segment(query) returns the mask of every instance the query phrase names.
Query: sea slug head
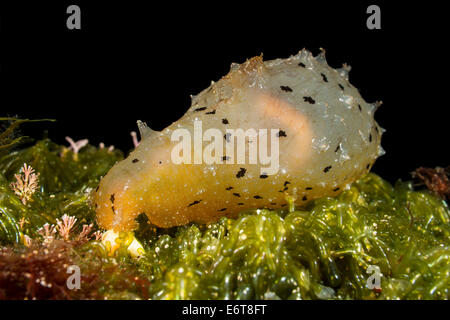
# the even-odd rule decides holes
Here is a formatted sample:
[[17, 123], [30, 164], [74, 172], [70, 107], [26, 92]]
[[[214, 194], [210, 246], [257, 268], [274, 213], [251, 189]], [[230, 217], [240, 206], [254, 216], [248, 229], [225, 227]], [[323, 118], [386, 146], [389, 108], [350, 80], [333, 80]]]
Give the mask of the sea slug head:
[[[138, 146], [133, 150], [127, 158], [115, 164], [108, 173], [107, 175], [102, 178], [99, 185], [93, 194], [93, 202], [95, 207], [97, 220], [98, 224], [103, 228], [108, 230], [123, 231], [131, 231], [137, 227], [136, 219], [139, 214], [144, 213], [145, 209], [143, 203], [151, 203], [152, 199], [152, 192], [157, 186], [160, 170], [164, 168], [163, 163], [167, 163], [170, 158], [167, 147], [168, 140], [161, 134], [150, 129], [143, 123], [138, 120], [138, 124], [141, 134], [142, 140]], [[155, 173], [150, 176], [143, 173], [150, 172]]]

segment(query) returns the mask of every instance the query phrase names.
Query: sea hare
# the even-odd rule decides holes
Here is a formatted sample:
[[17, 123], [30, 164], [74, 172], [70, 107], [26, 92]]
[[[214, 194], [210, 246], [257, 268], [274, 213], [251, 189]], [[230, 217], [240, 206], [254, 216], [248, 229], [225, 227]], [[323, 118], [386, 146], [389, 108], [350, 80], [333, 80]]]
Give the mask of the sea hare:
[[302, 50], [297, 55], [284, 59], [265, 61], [260, 57], [255, 57], [240, 65], [232, 63], [230, 73], [192, 98], [192, 105], [183, 117], [160, 132], [149, 129], [145, 123], [138, 122], [142, 139], [138, 147], [125, 159], [115, 165], [101, 181], [94, 195], [98, 223], [102, 228], [129, 232], [137, 227], [136, 217], [144, 212], [152, 224], [161, 227], [170, 227], [194, 222], [202, 224], [216, 221], [223, 216], [234, 217], [241, 211], [251, 208], [264, 208], [275, 209], [286, 205], [286, 194], [301, 205], [320, 197], [337, 195], [348, 185], [368, 172], [378, 156], [384, 153], [380, 143], [383, 131], [374, 120], [374, 114], [379, 103], [367, 104], [348, 80], [349, 66], [334, 70], [327, 63], [323, 52], [315, 57], [308, 51]]

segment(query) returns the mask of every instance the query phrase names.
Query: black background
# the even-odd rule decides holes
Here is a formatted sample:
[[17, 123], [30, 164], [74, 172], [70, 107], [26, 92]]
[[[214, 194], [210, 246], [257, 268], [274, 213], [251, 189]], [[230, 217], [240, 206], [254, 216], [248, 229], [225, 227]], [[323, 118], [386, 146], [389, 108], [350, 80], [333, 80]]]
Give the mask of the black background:
[[[376, 114], [377, 122], [388, 131], [383, 136], [382, 144], [387, 153], [376, 162], [373, 171], [393, 182], [398, 178], [408, 179], [410, 171], [419, 166], [445, 166], [450, 164], [446, 151], [448, 143], [448, 61], [445, 45], [448, 40], [445, 9], [437, 3], [422, 5], [404, 2], [366, 1], [338, 1], [248, 2], [225, 1], [201, 3], [187, 2], [179, 3], [167, 1], [160, 3], [120, 1], [72, 1], [20, 1], [7, 5], [2, 2], [0, 13], [0, 80], [0, 116], [15, 115], [25, 118], [55, 118], [57, 123], [26, 125], [25, 133], [31, 133], [37, 138], [42, 137], [44, 126], [52, 140], [63, 144], [65, 135], [77, 139], [88, 138], [92, 144], [105, 143], [127, 151], [133, 148], [129, 132], [136, 129], [136, 119], [144, 120], [155, 130], [162, 129], [183, 115], [190, 105], [190, 94], [196, 94], [227, 73], [231, 62], [242, 63], [245, 59], [263, 53], [265, 59], [286, 58], [304, 47], [318, 54], [320, 46], [326, 50], [328, 63], [333, 67], [340, 67], [343, 61], [351, 65], [350, 82], [358, 88], [366, 102], [381, 100], [385, 102]], [[66, 7], [75, 3], [81, 7], [81, 30], [67, 30], [66, 25]], [[375, 3], [381, 7], [381, 30], [367, 30], [367, 6]]]
[[[425, 310], [432, 310], [437, 314], [445, 314], [448, 303], [444, 301], [430, 300], [413, 301], [409, 300], [397, 301], [357, 301], [347, 300], [341, 301], [331, 300], [325, 301], [311, 300], [295, 301], [291, 300], [239, 301], [221, 301], [217, 300], [209, 301], [100, 301], [41, 301], [0, 301], [1, 310], [9, 309], [14, 312], [20, 309], [20, 314], [26, 318], [32, 318], [40, 314], [46, 314], [44, 319], [58, 319], [67, 318], [68, 313], [73, 319], [96, 318], [102, 318], [115, 319], [148, 317], [155, 318], [161, 316], [170, 319], [277, 319], [283, 318], [287, 319], [302, 317], [309, 315], [314, 315], [331, 319], [339, 315], [345, 315], [345, 319], [361, 319], [362, 314], [365, 319], [379, 319], [382, 315], [399, 318], [412, 318], [419, 313]], [[227, 305], [235, 306], [246, 305], [260, 305], [265, 304], [265, 314], [251, 315], [234, 314], [226, 315]], [[195, 307], [215, 307], [223, 312], [216, 311], [216, 315], [212, 318], [207, 315], [193, 315], [183, 316], [183, 308], [189, 308], [189, 304]]]

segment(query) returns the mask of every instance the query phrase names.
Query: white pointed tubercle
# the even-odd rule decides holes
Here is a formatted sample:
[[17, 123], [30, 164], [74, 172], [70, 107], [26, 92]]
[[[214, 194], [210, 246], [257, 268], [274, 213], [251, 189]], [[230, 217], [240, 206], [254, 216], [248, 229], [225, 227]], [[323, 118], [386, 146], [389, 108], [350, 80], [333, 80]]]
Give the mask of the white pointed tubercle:
[[238, 69], [240, 65], [237, 63], [231, 63], [230, 67], [230, 71], [233, 71]]
[[370, 110], [369, 110], [372, 115], [373, 115], [378, 108], [382, 105], [382, 101], [377, 101], [373, 103], [370, 103], [369, 106]]
[[320, 47], [321, 52], [315, 57], [316, 61], [318, 61], [320, 63], [327, 64], [326, 57], [325, 49], [321, 48]]
[[141, 139], [142, 141], [146, 137], [150, 135], [155, 131], [148, 127], [146, 123], [138, 119], [137, 124], [140, 133]]
[[308, 60], [312, 57], [312, 53], [309, 51], [305, 49], [302, 49], [298, 54], [299, 59], [303, 61], [307, 61]]
[[344, 63], [342, 67], [343, 68], [340, 68], [336, 69], [340, 75], [342, 77], [348, 81], [349, 79], [349, 73], [351, 70], [351, 66]]
[[373, 104], [375, 105], [375, 110], [379, 108], [383, 103], [382, 101], [377, 101]]

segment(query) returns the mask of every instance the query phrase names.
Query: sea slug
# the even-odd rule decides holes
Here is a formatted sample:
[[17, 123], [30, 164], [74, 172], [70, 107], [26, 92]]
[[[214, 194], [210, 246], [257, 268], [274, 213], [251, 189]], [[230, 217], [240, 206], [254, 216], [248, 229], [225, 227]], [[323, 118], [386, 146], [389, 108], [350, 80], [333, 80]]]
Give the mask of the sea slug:
[[[337, 195], [348, 185], [369, 171], [378, 156], [384, 153], [380, 143], [383, 130], [373, 119], [378, 103], [367, 104], [348, 79], [349, 66], [334, 70], [327, 64], [324, 52], [315, 57], [306, 49], [286, 59], [263, 61], [262, 57], [254, 57], [241, 64], [232, 64], [228, 74], [192, 98], [192, 105], [183, 117], [160, 132], [153, 131], [142, 122], [138, 122], [142, 140], [126, 159], [116, 164], [101, 181], [93, 196], [98, 223], [103, 228], [116, 231], [131, 231], [137, 227], [136, 217], [144, 212], [151, 223], [160, 227], [170, 227], [194, 222], [202, 224], [215, 221], [222, 216], [233, 217], [247, 208], [280, 208], [286, 205], [286, 194], [291, 195], [299, 206], [319, 197]], [[239, 158], [239, 140], [237, 132], [244, 132], [245, 161]], [[193, 137], [190, 142], [182, 132]], [[268, 150], [262, 150], [265, 142]]]

